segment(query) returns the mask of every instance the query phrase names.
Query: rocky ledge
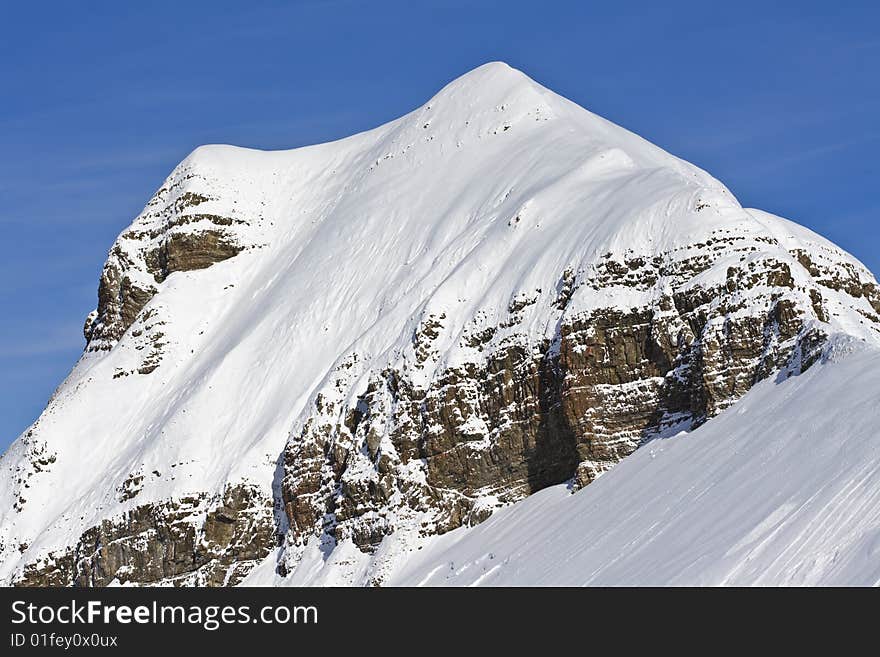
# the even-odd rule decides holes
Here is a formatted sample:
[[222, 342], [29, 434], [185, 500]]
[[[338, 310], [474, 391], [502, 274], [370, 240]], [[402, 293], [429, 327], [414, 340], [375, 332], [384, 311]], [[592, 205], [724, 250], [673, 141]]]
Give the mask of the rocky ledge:
[[143, 585], [224, 586], [237, 584], [253, 566], [267, 556], [277, 543], [276, 526], [272, 500], [262, 496], [255, 487], [240, 484], [227, 487], [223, 494], [212, 498], [202, 493], [185, 498], [141, 505], [120, 516], [108, 519], [84, 532], [74, 546], [27, 565], [15, 586], [102, 586], [133, 583]]
[[220, 199], [215, 192], [193, 191], [216, 189], [216, 183], [183, 163], [150, 200], [142, 213], [127, 230], [120, 235], [111, 249], [101, 275], [98, 293], [98, 306], [86, 319], [84, 330], [88, 351], [110, 350], [131, 326], [171, 273], [202, 269], [232, 257], [253, 245], [243, 236], [243, 229], [252, 224], [251, 218], [230, 216], [228, 199]]

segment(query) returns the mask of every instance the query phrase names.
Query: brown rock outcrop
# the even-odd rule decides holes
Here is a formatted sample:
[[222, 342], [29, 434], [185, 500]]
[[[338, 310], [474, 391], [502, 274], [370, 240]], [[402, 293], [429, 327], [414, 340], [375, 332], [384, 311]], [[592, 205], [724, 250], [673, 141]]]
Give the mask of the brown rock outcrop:
[[211, 500], [203, 494], [181, 499], [141, 505], [118, 517], [110, 518], [84, 532], [74, 547], [59, 554], [53, 554], [36, 563], [29, 564], [15, 584], [19, 586], [106, 586], [112, 582], [148, 585], [194, 585], [209, 586], [234, 585], [244, 577], [253, 565], [265, 557], [277, 543], [272, 500], [261, 496], [255, 487], [241, 484], [228, 487], [219, 499]]

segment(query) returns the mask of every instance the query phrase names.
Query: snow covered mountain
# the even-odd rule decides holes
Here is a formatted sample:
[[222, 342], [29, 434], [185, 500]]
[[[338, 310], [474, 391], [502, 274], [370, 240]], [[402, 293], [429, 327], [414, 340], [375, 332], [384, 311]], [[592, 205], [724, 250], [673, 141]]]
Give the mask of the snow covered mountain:
[[[613, 567], [609, 541], [653, 537], [651, 523], [676, 523], [703, 507], [685, 495], [676, 497], [691, 510], [663, 515], [661, 494], [704, 482], [692, 465], [737, 454], [736, 468], [766, 463], [756, 440], [775, 416], [768, 411], [740, 414], [794, 390], [816, 395], [828, 365], [817, 365], [832, 345], [857, 342], [860, 365], [880, 346], [880, 287], [860, 262], [803, 227], [760, 211], [743, 209], [727, 189], [709, 175], [542, 87], [505, 64], [491, 62], [453, 81], [421, 108], [382, 127], [336, 142], [275, 153], [219, 145], [198, 148], [177, 167], [111, 249], [99, 284], [98, 307], [85, 321], [85, 354], [36, 421], [0, 461], [0, 579], [28, 585], [465, 582], [431, 571], [426, 558], [446, 564], [449, 544], [479, 572], [481, 544], [504, 544], [518, 526], [564, 537], [556, 545], [580, 572], [503, 569], [487, 583], [593, 582], [728, 581], [694, 561], [690, 575]], [[628, 517], [604, 544], [591, 525], [607, 524], [634, 497], [646, 496], [644, 517]], [[796, 454], [809, 448], [796, 423], [784, 422], [772, 442]], [[739, 528], [773, 528], [763, 503], [744, 507]], [[642, 445], [646, 447], [595, 485], [590, 483]], [[846, 437], [845, 426], [819, 438], [829, 445]], [[741, 452], [730, 442], [733, 429], [745, 436]], [[646, 457], [667, 445], [657, 467]], [[749, 398], [710, 422], [758, 384]], [[676, 469], [666, 489], [656, 476]], [[522, 514], [557, 518], [530, 524]], [[517, 557], [533, 564], [527, 542]], [[576, 517], [564, 533], [553, 523]], [[816, 477], [791, 480], [814, 486]]]

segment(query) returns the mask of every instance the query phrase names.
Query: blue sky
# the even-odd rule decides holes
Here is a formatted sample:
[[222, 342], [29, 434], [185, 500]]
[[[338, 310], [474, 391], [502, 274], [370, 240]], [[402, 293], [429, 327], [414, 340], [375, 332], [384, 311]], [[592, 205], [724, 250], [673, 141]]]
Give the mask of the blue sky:
[[0, 273], [0, 450], [33, 421], [82, 351], [82, 321], [95, 304], [98, 276], [108, 249], [177, 162], [200, 143], [228, 143], [261, 148], [288, 148], [337, 138], [378, 125], [420, 105], [449, 80], [486, 61], [502, 59], [565, 96], [706, 169], [726, 183], [742, 203], [793, 218], [832, 239], [880, 272], [880, 202], [877, 195], [880, 93], [880, 3], [862, 2], [492, 2], [313, 1], [309, 2], [32, 2], [4, 3], [0, 32], [0, 229], [3, 239]]

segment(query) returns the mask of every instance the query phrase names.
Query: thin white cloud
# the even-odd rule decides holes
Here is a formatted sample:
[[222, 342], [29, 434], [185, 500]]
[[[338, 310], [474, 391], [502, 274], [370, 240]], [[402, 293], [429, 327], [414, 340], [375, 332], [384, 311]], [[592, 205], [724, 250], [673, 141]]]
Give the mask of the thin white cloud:
[[781, 157], [766, 159], [755, 164], [750, 164], [745, 167], [744, 177], [753, 177], [760, 176], [792, 166], [823, 156], [848, 149], [880, 138], [880, 132], [828, 144], [792, 153]]

